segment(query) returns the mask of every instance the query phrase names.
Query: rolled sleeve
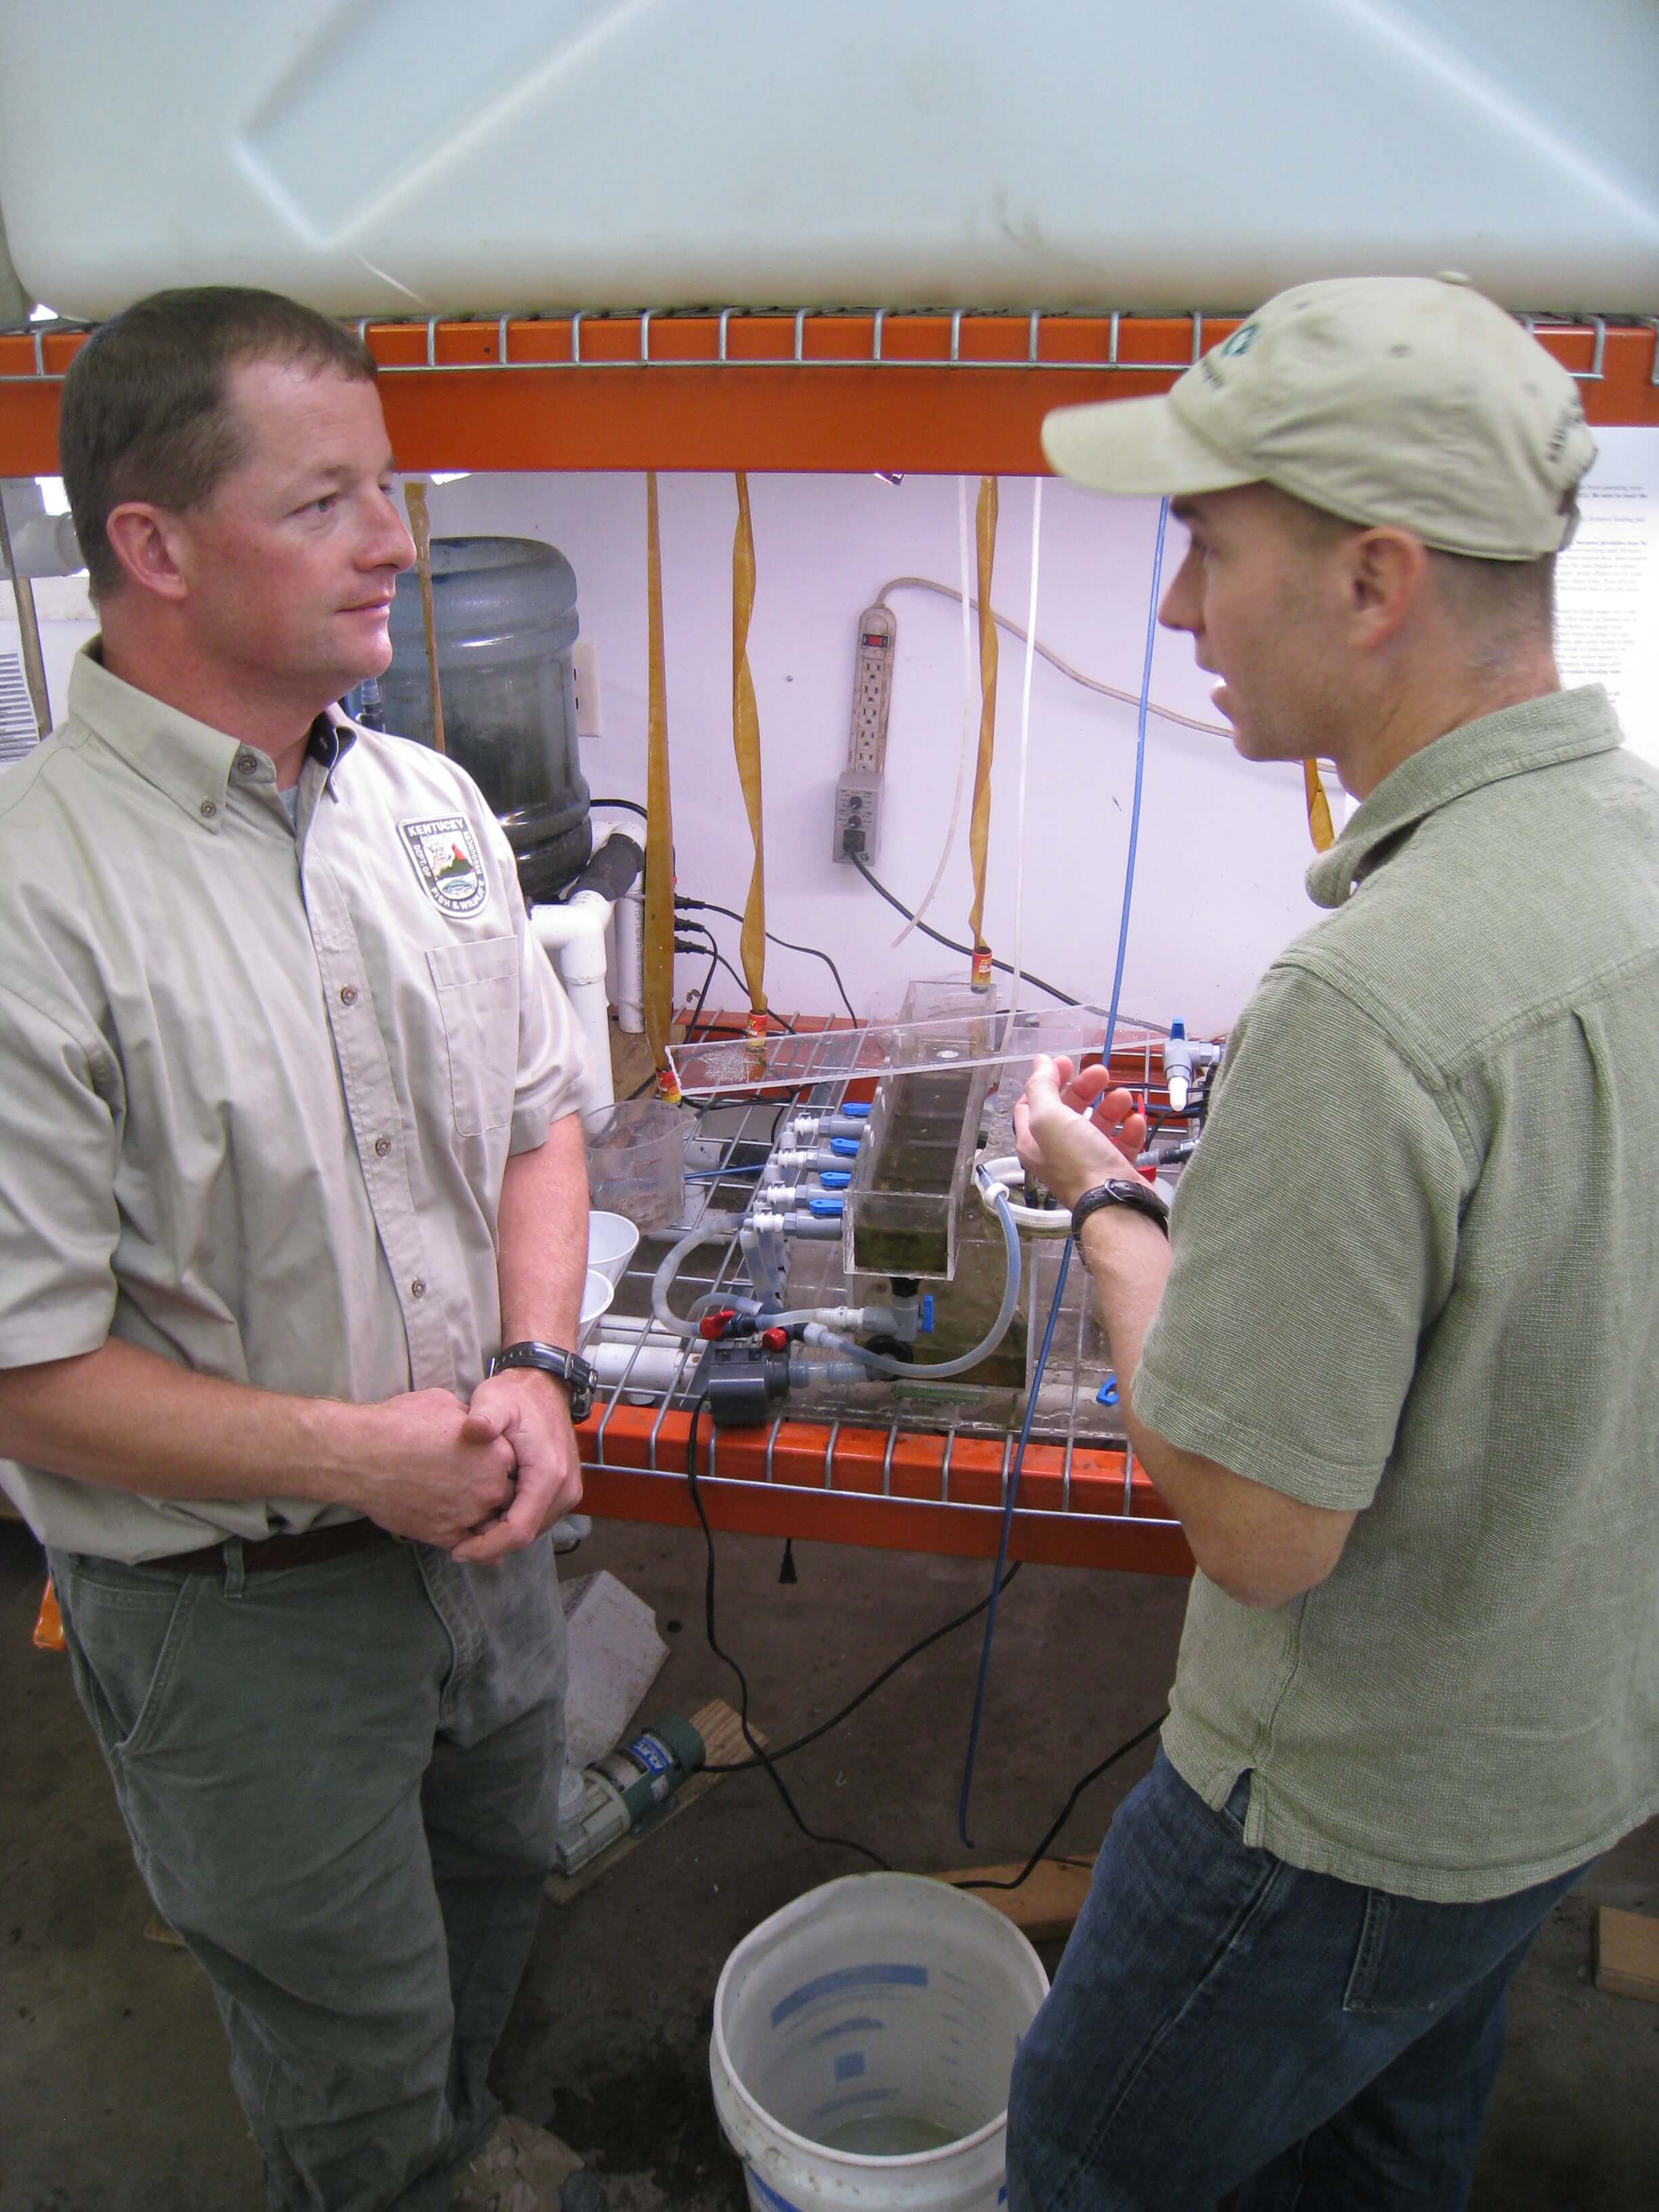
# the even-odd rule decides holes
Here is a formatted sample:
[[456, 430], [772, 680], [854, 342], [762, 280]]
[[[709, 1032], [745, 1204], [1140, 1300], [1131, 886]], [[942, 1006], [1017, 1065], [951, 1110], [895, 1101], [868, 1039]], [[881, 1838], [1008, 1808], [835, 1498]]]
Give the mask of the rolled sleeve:
[[112, 1099], [118, 1088], [112, 1063], [101, 1042], [81, 1039], [50, 1003], [21, 986], [0, 987], [0, 1369], [29, 1365], [94, 1351], [106, 1340], [117, 1296], [112, 1262], [120, 1230], [115, 1191], [118, 1136]]
[[1131, 1388], [1138, 1418], [1170, 1442], [1312, 1505], [1355, 1511], [1370, 1504], [1390, 1453], [1424, 1334], [1451, 1291], [1460, 1213], [1471, 1175], [1442, 1101], [1363, 1006], [1326, 978], [1291, 964], [1272, 970], [1233, 1036], [1205, 1139], [1178, 1187], [1170, 1276]]

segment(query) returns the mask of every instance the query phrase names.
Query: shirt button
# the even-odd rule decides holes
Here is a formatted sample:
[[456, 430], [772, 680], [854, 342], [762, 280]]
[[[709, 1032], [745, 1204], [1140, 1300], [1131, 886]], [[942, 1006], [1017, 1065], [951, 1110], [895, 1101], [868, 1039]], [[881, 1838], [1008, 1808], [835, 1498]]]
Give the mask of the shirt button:
[[256, 774], [259, 763], [259, 757], [255, 753], [245, 751], [238, 756], [235, 763], [237, 772], [246, 777]]
[[204, 819], [210, 819], [216, 816], [218, 810], [217, 805], [212, 799], [205, 799], [200, 803], [198, 810], [200, 816]]
[[356, 1002], [358, 995], [357, 987], [348, 985], [342, 988], [339, 993], [340, 1002], [348, 1007]]
[[384, 1135], [374, 1139], [374, 1150], [377, 1157], [383, 1158], [389, 1154], [392, 1148], [392, 1141]]
[[412, 1297], [417, 1299], [422, 1298], [426, 1295], [427, 1286], [424, 1279], [416, 1278], [410, 1283], [410, 1293]]

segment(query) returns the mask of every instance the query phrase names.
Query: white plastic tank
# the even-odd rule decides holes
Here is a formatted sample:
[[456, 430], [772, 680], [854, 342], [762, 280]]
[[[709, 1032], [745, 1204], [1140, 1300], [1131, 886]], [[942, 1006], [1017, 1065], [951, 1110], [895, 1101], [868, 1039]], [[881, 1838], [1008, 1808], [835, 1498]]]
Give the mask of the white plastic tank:
[[1459, 270], [1511, 307], [1653, 313], [1659, 297], [1659, 7], [1637, 0], [1191, 0], [1161, 9], [1140, 0], [851, 0], [810, 9], [759, 0], [290, 0], [276, 11], [204, 0], [40, 0], [0, 9], [0, 214], [27, 293], [70, 316], [104, 317], [155, 286], [215, 280], [269, 283], [339, 314], [715, 305], [1243, 308], [1287, 283], [1335, 274]]

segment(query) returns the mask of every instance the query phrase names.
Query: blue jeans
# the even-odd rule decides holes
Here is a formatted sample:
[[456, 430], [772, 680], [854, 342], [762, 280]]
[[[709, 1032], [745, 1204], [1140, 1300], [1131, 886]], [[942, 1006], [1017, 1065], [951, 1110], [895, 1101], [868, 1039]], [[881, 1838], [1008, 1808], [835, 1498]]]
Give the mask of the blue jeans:
[[1052, 1990], [1019, 2051], [1010, 2097], [1007, 2180], [1010, 2212], [1209, 2212], [1224, 2195], [1229, 2212], [1456, 2212], [1467, 2201], [1476, 2147], [1500, 2053], [1506, 1987], [1544, 1917], [1583, 1869], [1508, 1897], [1474, 1905], [1427, 1904], [1302, 1870], [1243, 1842], [1248, 1772], [1220, 1813], [1210, 1810], [1159, 1752], [1152, 1771], [1116, 1814]]
[[454, 2171], [488, 2140], [500, 2112], [485, 2079], [535, 1934], [553, 1847], [563, 1749], [564, 1622], [546, 1538], [493, 1567], [462, 1567], [440, 1552], [392, 1541], [335, 1560], [245, 1577], [234, 1540], [221, 1577], [49, 1553], [76, 1686], [94, 1726], [149, 1894], [208, 1974], [229, 2039], [232, 2079], [259, 2146], [272, 2212], [443, 2212]]

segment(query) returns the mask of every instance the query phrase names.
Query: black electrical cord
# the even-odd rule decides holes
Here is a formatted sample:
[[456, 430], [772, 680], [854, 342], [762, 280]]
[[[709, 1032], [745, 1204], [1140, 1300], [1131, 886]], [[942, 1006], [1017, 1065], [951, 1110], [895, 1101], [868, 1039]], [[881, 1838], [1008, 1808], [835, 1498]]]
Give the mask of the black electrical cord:
[[[777, 1768], [777, 1762], [819, 1739], [842, 1721], [913, 1657], [982, 1612], [990, 1602], [988, 1595], [973, 1607], [933, 1631], [893, 1662], [835, 1717], [775, 1753], [769, 1753], [753, 1734], [749, 1723], [749, 1684], [741, 1666], [718, 1642], [715, 1623], [715, 1555], [712, 1531], [701, 1497], [696, 1458], [697, 1435], [704, 1400], [701, 1395], [692, 1401], [687, 1442], [687, 1487], [703, 1535], [707, 1561], [705, 1584], [705, 1635], [710, 1651], [732, 1672], [739, 1686], [739, 1726], [753, 1757], [750, 1761], [708, 1765], [710, 1772], [738, 1772], [763, 1765], [794, 1824], [811, 1841], [857, 1852], [886, 1872], [893, 1869], [880, 1855], [854, 1839], [823, 1834], [806, 1824]], [[1086, 1790], [1111, 1767], [1161, 1728], [1166, 1712], [1132, 1735], [1079, 1779], [1059, 1814], [1017, 1875], [1009, 1880], [958, 1879], [954, 1887], [1012, 1890], [1023, 1885], [1044, 1856]], [[998, 1587], [1004, 1590], [1020, 1570], [1016, 1561]]]
[[701, 1498], [696, 1462], [697, 1430], [704, 1401], [701, 1395], [692, 1402], [687, 1443], [688, 1490], [704, 1537], [707, 1558], [705, 1589], [705, 1635], [710, 1650], [734, 1675], [739, 1686], [739, 1725], [744, 1740], [757, 1761], [763, 1765], [792, 1820], [810, 1840], [828, 1846], [849, 1850], [867, 1859], [883, 1871], [892, 1871], [890, 1863], [878, 1853], [854, 1839], [823, 1834], [811, 1827], [803, 1818], [773, 1759], [752, 1732], [749, 1721], [749, 1684], [741, 1666], [718, 1642], [715, 1624], [715, 1554], [711, 1528]]
[[[775, 1762], [793, 1755], [838, 1726], [912, 1660], [983, 1613], [990, 1602], [988, 1593], [964, 1611], [928, 1633], [900, 1654], [836, 1714], [794, 1741], [769, 1754]], [[753, 1759], [708, 1766], [706, 1771], [734, 1772], [751, 1770], [759, 1762]], [[1021, 1570], [1018, 1560], [1010, 1566], [999, 1584], [999, 1593], [1005, 1591]]]
[[647, 810], [644, 805], [629, 799], [616, 798], [590, 798], [589, 804], [592, 809], [618, 808], [633, 812], [644, 820], [648, 820]]
[[[712, 964], [687, 1025], [684, 1042], [696, 1042], [693, 1033], [712, 981], [714, 965], [723, 967], [746, 995], [748, 984], [720, 951], [711, 931], [704, 925], [691, 919], [677, 922], [676, 951], [699, 955], [707, 951], [711, 954]], [[783, 1030], [794, 1035], [796, 1024], [771, 1008], [765, 1009], [765, 1018], [779, 1024]], [[692, 945], [678, 933], [689, 930], [696, 932], [708, 940], [706, 945]]]
[[[860, 1022], [836, 963], [830, 954], [821, 949], [786, 940], [769, 931], [764, 933], [768, 941], [782, 948], [818, 958], [830, 969], [843, 1005], [854, 1027], [860, 1026]], [[714, 911], [742, 923], [746, 919], [744, 915], [717, 902], [676, 895], [675, 904], [678, 908]]]
[[720, 958], [718, 948], [711, 950], [709, 964], [693, 1009], [687, 1020], [682, 1042], [688, 1045], [696, 1041], [696, 1029], [703, 1010]]
[[1043, 1857], [1086, 1789], [1110, 1768], [1158, 1731], [1167, 1717], [1166, 1711], [1121, 1743], [1077, 1783], [1059, 1814], [1017, 1875], [1006, 1880], [959, 1878], [952, 1885], [967, 1889], [1012, 1890], [1023, 1885]]
[[[923, 934], [947, 949], [971, 958], [973, 948], [948, 938], [919, 918], [878, 880], [860, 855], [854, 854], [848, 855], [870, 887]], [[1029, 969], [1020, 969], [1021, 977], [1064, 1005], [1076, 1006], [1083, 1003]], [[992, 967], [1011, 975], [1015, 972], [1010, 963], [993, 958]]]
[[[748, 986], [744, 979], [723, 955], [717, 951], [714, 956], [719, 965], [725, 969], [744, 994], [747, 996]], [[769, 1007], [764, 1010], [766, 1018], [779, 1024], [783, 1030], [792, 1035], [796, 1033], [796, 1024]]]

